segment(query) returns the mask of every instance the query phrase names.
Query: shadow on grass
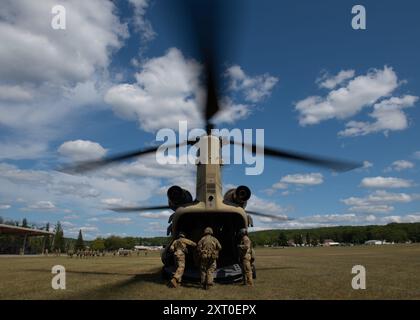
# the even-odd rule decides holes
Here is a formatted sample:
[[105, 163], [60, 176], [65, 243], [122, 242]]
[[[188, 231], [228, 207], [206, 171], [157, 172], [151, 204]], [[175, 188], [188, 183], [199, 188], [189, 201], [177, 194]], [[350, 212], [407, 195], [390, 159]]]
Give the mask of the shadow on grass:
[[[133, 275], [132, 273], [128, 273], [110, 272], [90, 271], [82, 271], [70, 270], [66, 270], [66, 273], [69, 274], [73, 274], [92, 275], [115, 275], [128, 276]], [[40, 272], [51, 273], [51, 271], [50, 270], [42, 269], [28, 269], [24, 271], [33, 272]]]
[[[74, 296], [69, 299], [109, 299], [115, 297], [116, 293], [118, 295], [131, 287], [140, 285], [143, 283], [153, 283], [161, 285], [165, 285], [166, 281], [162, 277], [160, 268], [156, 269], [150, 270], [145, 273], [133, 275], [129, 279], [122, 280], [112, 284], [105, 284], [98, 288], [81, 292]], [[73, 273], [88, 274], [94, 274], [117, 275], [122, 275], [129, 276], [131, 275], [119, 273], [86, 272], [78, 271]]]

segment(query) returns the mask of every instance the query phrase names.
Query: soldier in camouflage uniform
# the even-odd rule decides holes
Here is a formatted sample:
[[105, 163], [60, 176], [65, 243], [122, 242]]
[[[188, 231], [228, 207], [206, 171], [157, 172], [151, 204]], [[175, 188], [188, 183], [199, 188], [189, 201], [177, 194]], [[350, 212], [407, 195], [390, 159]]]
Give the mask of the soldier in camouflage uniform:
[[216, 238], [212, 236], [213, 232], [212, 228], [208, 227], [204, 231], [204, 235], [198, 243], [197, 247], [200, 258], [201, 282], [204, 289], [209, 289], [213, 285], [213, 281], [214, 273], [216, 270], [216, 261], [218, 257], [219, 252], [222, 248], [220, 243]]
[[188, 252], [187, 246], [189, 245], [195, 247], [196, 243], [186, 238], [185, 234], [181, 231], [178, 236], [178, 239], [174, 241], [170, 247], [170, 251], [174, 253], [174, 256], [177, 268], [175, 273], [169, 284], [171, 286], [175, 288], [180, 285], [184, 271], [185, 267], [185, 257]]
[[248, 236], [247, 229], [244, 228], [240, 230], [239, 235], [241, 238], [240, 244], [238, 245], [241, 264], [243, 275], [243, 281], [244, 285], [253, 286], [253, 279], [251, 262], [252, 256], [252, 250], [251, 241]]

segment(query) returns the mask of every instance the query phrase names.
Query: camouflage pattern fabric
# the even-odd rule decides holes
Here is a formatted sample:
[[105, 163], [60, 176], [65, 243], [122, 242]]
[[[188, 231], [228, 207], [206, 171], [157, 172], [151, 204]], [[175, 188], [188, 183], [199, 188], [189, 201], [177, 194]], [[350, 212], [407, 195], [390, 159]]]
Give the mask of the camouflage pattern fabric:
[[239, 246], [240, 252], [241, 266], [242, 268], [244, 284], [253, 286], [252, 268], [251, 263], [252, 256], [252, 252], [251, 241], [247, 235], [244, 235], [241, 240], [241, 242]]
[[213, 285], [214, 277], [214, 273], [216, 270], [216, 260], [218, 257], [219, 252], [222, 248], [220, 242], [216, 238], [209, 234], [207, 234], [199, 241], [197, 247], [200, 259], [201, 282], [204, 286]]
[[180, 238], [176, 240], [175, 240], [170, 247], [170, 251], [174, 253], [174, 257], [175, 261], [176, 269], [175, 273], [173, 277], [178, 283], [181, 283], [185, 268], [185, 256], [188, 252], [188, 250], [187, 246], [190, 245], [194, 247], [196, 246], [196, 243], [188, 239], [184, 238]]

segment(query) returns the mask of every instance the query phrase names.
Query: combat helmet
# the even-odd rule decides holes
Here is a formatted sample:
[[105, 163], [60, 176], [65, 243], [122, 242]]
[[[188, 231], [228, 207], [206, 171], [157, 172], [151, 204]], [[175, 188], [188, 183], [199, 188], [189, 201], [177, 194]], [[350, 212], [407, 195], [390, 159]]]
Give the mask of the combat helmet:
[[204, 234], [208, 235], [206, 234], [212, 235], [213, 233], [213, 231], [211, 227], [206, 227], [204, 231]]

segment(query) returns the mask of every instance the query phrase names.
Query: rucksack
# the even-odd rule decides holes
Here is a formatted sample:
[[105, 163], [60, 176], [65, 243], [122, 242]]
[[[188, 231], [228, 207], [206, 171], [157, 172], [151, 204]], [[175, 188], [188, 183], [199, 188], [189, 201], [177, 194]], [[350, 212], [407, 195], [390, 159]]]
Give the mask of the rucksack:
[[215, 241], [212, 241], [211, 237], [206, 237], [202, 243], [201, 252], [200, 251], [202, 259], [217, 259], [218, 257], [218, 251], [216, 250], [216, 246], [214, 242]]

